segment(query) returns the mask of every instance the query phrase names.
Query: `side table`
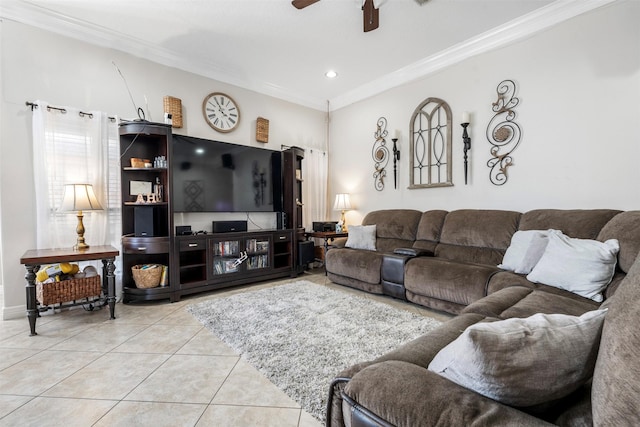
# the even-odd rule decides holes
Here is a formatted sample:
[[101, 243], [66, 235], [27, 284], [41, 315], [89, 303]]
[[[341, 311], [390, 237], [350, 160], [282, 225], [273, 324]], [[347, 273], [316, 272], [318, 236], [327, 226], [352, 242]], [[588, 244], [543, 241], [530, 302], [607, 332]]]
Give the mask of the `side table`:
[[334, 231], [328, 231], [324, 232], [316, 231], [311, 232], [305, 232], [306, 239], [315, 238], [323, 239], [323, 249], [322, 258], [315, 258], [319, 261], [324, 265], [327, 250], [328, 252], [330, 242], [334, 240], [335, 238], [348, 237], [348, 232], [342, 232], [338, 233]]
[[37, 335], [36, 330], [36, 320], [38, 316], [38, 310], [36, 298], [36, 273], [41, 265], [50, 264], [55, 264], [65, 262], [75, 262], [97, 260], [102, 260], [103, 267], [102, 284], [103, 292], [106, 291], [107, 301], [110, 311], [110, 318], [115, 320], [115, 257], [119, 255], [119, 251], [115, 248], [111, 246], [92, 246], [87, 249], [81, 251], [70, 249], [33, 249], [26, 251], [20, 260], [21, 264], [25, 265], [26, 271], [26, 293], [27, 315], [30, 327], [30, 336]]

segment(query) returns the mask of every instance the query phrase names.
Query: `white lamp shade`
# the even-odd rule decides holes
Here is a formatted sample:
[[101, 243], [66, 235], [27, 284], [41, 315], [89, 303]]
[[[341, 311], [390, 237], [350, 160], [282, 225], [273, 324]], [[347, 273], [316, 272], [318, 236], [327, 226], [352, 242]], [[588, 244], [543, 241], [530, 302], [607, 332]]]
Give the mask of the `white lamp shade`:
[[340, 194], [336, 194], [336, 196], [333, 209], [342, 211], [344, 210], [348, 210], [352, 209], [352, 207], [350, 201], [350, 195], [347, 193], [338, 193]]
[[82, 211], [101, 210], [103, 209], [95, 195], [92, 185], [88, 184], [66, 184], [63, 199], [60, 208], [61, 211]]

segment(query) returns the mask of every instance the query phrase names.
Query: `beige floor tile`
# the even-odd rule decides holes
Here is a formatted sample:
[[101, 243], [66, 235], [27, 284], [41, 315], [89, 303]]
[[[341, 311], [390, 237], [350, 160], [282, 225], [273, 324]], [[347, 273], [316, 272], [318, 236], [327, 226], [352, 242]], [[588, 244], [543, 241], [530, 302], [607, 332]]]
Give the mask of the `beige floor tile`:
[[260, 407], [230, 406], [224, 405], [210, 405], [205, 412], [196, 426], [201, 427], [223, 426], [226, 427], [297, 427], [301, 410], [290, 408]]
[[32, 356], [41, 350], [26, 349], [0, 348], [0, 371], [11, 366]]
[[186, 305], [183, 305], [178, 309], [164, 318], [157, 322], [157, 324], [176, 325], [201, 326], [201, 323], [192, 316], [186, 309]]
[[101, 355], [97, 353], [85, 352], [51, 351], [52, 350], [43, 351], [8, 368], [0, 371], [0, 390], [5, 394], [37, 396], [90, 363]]
[[239, 356], [173, 355], [128, 395], [125, 400], [185, 403], [199, 403], [208, 404], [239, 360]]
[[225, 343], [208, 330], [203, 328], [181, 348], [176, 352], [179, 354], [215, 355], [226, 356], [234, 356], [238, 354]]
[[271, 406], [291, 408], [300, 408], [300, 406], [272, 383], [263, 375], [254, 368], [244, 361], [240, 360], [214, 398], [212, 404], [235, 404], [253, 406]]
[[112, 410], [96, 423], [92, 427], [123, 427], [142, 426], [165, 427], [188, 427], [195, 426], [198, 420], [206, 409], [206, 405], [169, 403], [147, 402], [132, 402], [124, 401], [117, 404]]
[[162, 301], [160, 302], [154, 302], [127, 304], [118, 304], [116, 310], [116, 318], [121, 322], [151, 325], [159, 321], [180, 308], [180, 306]]
[[4, 418], [0, 420], [0, 426], [48, 426], [83, 427], [90, 426], [97, 421], [113, 407], [118, 402], [105, 400], [68, 399], [37, 397]]
[[[1, 418], [12, 412], [20, 407], [29, 401], [34, 398], [30, 396], [1, 395], [0, 396], [0, 418]], [[3, 423], [0, 421], [0, 425]]]
[[114, 322], [104, 322], [99, 324], [93, 325], [76, 335], [65, 340], [51, 347], [52, 350], [96, 351], [103, 353], [108, 352], [144, 330], [149, 325], [133, 324], [121, 324]]
[[201, 330], [201, 326], [164, 325], [160, 324], [156, 324], [150, 326], [143, 331], [114, 349], [115, 352], [139, 353], [161, 353], [172, 354], [177, 351]]
[[43, 394], [52, 397], [64, 397], [106, 399], [121, 400], [143, 381], [163, 363], [168, 359], [169, 355], [159, 354], [141, 354], [107, 353], [94, 362], [75, 373], [48, 390]]
[[7, 348], [48, 349], [76, 335], [90, 327], [90, 325], [83, 323], [71, 321], [66, 321], [62, 315], [57, 319], [43, 324], [37, 323], [36, 328], [37, 336], [30, 336], [29, 331], [28, 322], [25, 326], [24, 333], [18, 334], [0, 341], [0, 347]]

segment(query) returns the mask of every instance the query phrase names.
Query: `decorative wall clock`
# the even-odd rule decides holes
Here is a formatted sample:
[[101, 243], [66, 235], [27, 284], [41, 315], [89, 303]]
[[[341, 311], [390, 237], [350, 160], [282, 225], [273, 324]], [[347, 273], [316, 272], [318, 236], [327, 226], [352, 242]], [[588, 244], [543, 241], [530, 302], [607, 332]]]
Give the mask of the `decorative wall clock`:
[[204, 118], [209, 125], [215, 130], [219, 132], [225, 133], [233, 131], [238, 125], [240, 120], [240, 111], [236, 102], [228, 95], [219, 92], [215, 92], [205, 96], [202, 106]]

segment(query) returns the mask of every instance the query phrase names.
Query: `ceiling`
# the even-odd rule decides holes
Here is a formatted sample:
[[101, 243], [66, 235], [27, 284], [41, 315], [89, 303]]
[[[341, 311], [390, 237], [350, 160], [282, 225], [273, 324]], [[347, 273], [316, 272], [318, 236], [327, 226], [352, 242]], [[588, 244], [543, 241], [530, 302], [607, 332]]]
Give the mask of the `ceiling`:
[[[377, 0], [380, 11], [380, 27], [374, 31], [363, 33], [362, 0], [322, 0], [302, 10], [295, 9], [289, 0], [0, 0], [0, 16], [121, 51], [299, 104], [322, 110], [333, 110], [434, 72], [468, 57], [515, 41], [614, 0], [429, 0], [420, 6], [416, 0]], [[331, 81], [323, 75], [329, 68], [337, 71], [338, 77]]]

